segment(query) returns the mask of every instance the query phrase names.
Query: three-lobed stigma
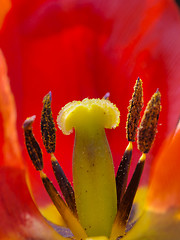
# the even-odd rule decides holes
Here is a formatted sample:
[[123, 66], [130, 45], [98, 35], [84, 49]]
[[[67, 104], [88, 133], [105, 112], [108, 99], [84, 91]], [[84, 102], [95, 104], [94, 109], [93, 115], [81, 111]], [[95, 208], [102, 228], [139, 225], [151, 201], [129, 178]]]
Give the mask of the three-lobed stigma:
[[59, 114], [57, 118], [57, 122], [60, 129], [66, 135], [70, 134], [72, 131], [80, 126], [80, 128], [84, 128], [82, 127], [88, 128], [91, 123], [96, 122], [96, 125], [100, 125], [104, 128], [110, 128], [108, 129], [114, 128], [118, 126], [120, 121], [120, 113], [117, 107], [107, 99], [104, 98], [100, 99], [91, 99], [85, 98], [84, 100], [80, 101], [74, 101], [69, 103], [63, 107]]
[[[116, 175], [115, 176], [112, 156], [105, 132], [105, 128], [114, 128], [118, 126], [120, 121], [120, 115], [119, 111], [115, 105], [109, 101], [109, 93], [105, 95], [102, 99], [85, 99], [81, 101], [74, 101], [64, 106], [57, 117], [57, 124], [64, 134], [68, 135], [75, 129], [75, 136], [73, 158], [73, 182], [74, 186], [72, 187], [55, 156], [56, 134], [55, 124], [52, 116], [51, 105], [51, 92], [44, 97], [41, 118], [41, 130], [43, 142], [46, 150], [50, 157], [54, 173], [60, 187], [63, 198], [43, 171], [43, 161], [42, 152], [37, 141], [34, 136], [32, 127], [35, 117], [28, 118], [23, 125], [26, 146], [30, 157], [37, 171], [39, 171], [44, 186], [52, 201], [63, 218], [67, 226], [72, 232], [75, 239], [83, 239], [92, 237], [105, 236], [109, 239], [114, 240], [125, 235], [132, 206], [142, 173], [146, 158], [146, 153], [148, 153], [154, 141], [157, 130], [157, 126], [159, 115], [161, 108], [160, 101], [161, 99], [159, 90], [153, 95], [147, 106], [139, 126], [140, 117], [143, 104], [143, 97], [142, 80], [138, 78], [135, 84], [133, 93], [128, 110], [126, 127], [127, 147], [121, 161]], [[139, 149], [142, 153], [129, 184], [127, 182], [133, 150], [133, 144], [136, 140], [136, 134]]]

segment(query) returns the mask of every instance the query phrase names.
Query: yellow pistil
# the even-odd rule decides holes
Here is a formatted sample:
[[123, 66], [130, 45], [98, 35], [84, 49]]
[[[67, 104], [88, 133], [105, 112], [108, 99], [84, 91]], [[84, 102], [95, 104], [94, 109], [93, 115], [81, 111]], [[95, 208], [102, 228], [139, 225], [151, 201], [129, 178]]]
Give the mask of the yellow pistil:
[[63, 132], [65, 134], [71, 134], [73, 127], [75, 130], [75, 138], [73, 158], [73, 176], [75, 196], [76, 204], [79, 220], [86, 232], [88, 236], [105, 236], [109, 237], [114, 219], [117, 211], [117, 204], [116, 187], [113, 162], [111, 153], [104, 128], [115, 128], [119, 123], [119, 111], [114, 104], [112, 104], [109, 100], [103, 99], [85, 99], [81, 102], [79, 101], [75, 101], [66, 105], [60, 112], [57, 120], [59, 127]]

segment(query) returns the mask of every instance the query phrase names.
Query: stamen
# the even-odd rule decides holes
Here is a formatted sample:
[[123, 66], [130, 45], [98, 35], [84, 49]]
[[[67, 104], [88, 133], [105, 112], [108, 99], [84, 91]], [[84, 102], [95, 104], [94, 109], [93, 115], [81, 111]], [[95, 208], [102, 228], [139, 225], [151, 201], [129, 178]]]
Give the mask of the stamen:
[[66, 205], [63, 200], [60, 196], [58, 192], [52, 183], [48, 178], [44, 172], [40, 171], [40, 176], [44, 185], [45, 188], [50, 197], [57, 209], [59, 211], [68, 227], [72, 232], [75, 238], [79, 240], [81, 240], [87, 238], [87, 236], [84, 230], [77, 219]]
[[33, 164], [38, 171], [43, 169], [43, 165], [42, 152], [40, 148], [38, 143], [35, 138], [32, 131], [32, 125], [35, 119], [35, 116], [33, 116], [31, 117], [26, 119], [23, 125], [24, 132], [25, 138], [25, 142], [27, 149], [29, 155], [31, 160], [32, 160]]
[[132, 146], [132, 142], [136, 140], [135, 139], [137, 128], [139, 123], [140, 115], [142, 109], [143, 103], [143, 98], [142, 79], [138, 78], [135, 84], [134, 88], [134, 92], [130, 101], [130, 104], [128, 108], [128, 112], [126, 126], [126, 136], [129, 142], [129, 143], [125, 151], [118, 169], [116, 177], [117, 197], [117, 205], [119, 209], [120, 202], [124, 193], [126, 189], [129, 170], [131, 162], [133, 145]]
[[128, 108], [128, 113], [126, 125], [126, 136], [128, 140], [133, 142], [135, 141], [136, 133], [140, 118], [140, 114], [143, 106], [143, 97], [142, 80], [139, 78], [138, 78], [134, 87], [134, 92], [130, 101], [130, 104]]
[[67, 204], [75, 215], [77, 215], [76, 207], [75, 202], [74, 192], [72, 187], [62, 169], [60, 165], [54, 155], [55, 148], [56, 134], [55, 124], [52, 116], [51, 105], [51, 101], [52, 97], [51, 96], [51, 92], [50, 92], [44, 97], [43, 102], [43, 109], [41, 115], [41, 130], [43, 142], [47, 152], [51, 154], [51, 161], [53, 170], [56, 178], [58, 182], [59, 186]]
[[146, 153], [145, 155], [144, 152], [139, 160], [133, 175], [125, 193], [120, 204], [114, 223], [112, 229], [110, 240], [115, 240], [119, 237], [124, 235], [127, 223], [129, 217], [133, 202], [139, 183], [143, 170], [146, 157]]
[[141, 122], [138, 131], [138, 149], [143, 153], [148, 153], [155, 139], [155, 137], [157, 130], [157, 126], [158, 122], [159, 114], [161, 110], [161, 95], [159, 91], [157, 89], [157, 92], [153, 95], [151, 99], [148, 103], [146, 108]]
[[142, 173], [144, 167], [146, 156], [145, 152], [146, 153], [148, 153], [154, 141], [155, 135], [157, 130], [157, 126], [159, 115], [161, 109], [160, 100], [160, 93], [158, 90], [152, 97], [148, 104], [146, 108], [141, 122], [140, 127], [138, 130], [138, 146], [139, 150], [143, 153], [137, 165], [133, 175], [129, 184], [120, 202], [117, 214], [113, 225], [110, 239], [115, 240], [116, 238], [124, 235], [127, 223], [132, 206], [135, 195], [137, 190]]
[[63, 195], [67, 204], [73, 213], [77, 216], [76, 204], [75, 203], [74, 191], [65, 174], [60, 165], [55, 157], [53, 153], [51, 153], [51, 161], [54, 173], [60, 188]]
[[56, 136], [55, 132], [56, 132], [55, 126], [52, 115], [51, 106], [51, 92], [50, 92], [44, 97], [43, 102], [43, 109], [41, 115], [41, 131], [42, 135], [43, 143], [45, 147], [47, 152], [50, 153], [54, 153], [55, 151]]
[[129, 142], [129, 143], [125, 151], [120, 164], [117, 172], [116, 179], [117, 197], [117, 206], [119, 209], [120, 202], [124, 193], [126, 189], [127, 182], [129, 170], [132, 156], [132, 142]]

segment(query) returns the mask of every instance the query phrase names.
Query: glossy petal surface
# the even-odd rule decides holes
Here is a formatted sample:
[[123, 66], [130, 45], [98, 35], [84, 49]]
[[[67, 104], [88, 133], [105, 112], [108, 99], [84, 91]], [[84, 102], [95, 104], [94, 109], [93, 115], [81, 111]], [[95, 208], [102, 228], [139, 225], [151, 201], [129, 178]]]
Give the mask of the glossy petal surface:
[[[130, 4], [123, 1], [100, 1], [47, 1], [38, 1], [34, 3], [19, 0], [13, 3], [12, 8], [7, 17], [2, 29], [0, 44], [7, 59], [12, 86], [18, 106], [18, 130], [25, 118], [30, 115], [37, 114], [37, 123], [40, 116], [42, 98], [50, 89], [53, 93], [53, 107], [54, 117], [58, 112], [59, 108], [71, 100], [77, 100], [87, 97], [102, 97], [107, 91], [111, 91], [112, 101], [117, 103], [123, 117], [119, 130], [109, 136], [112, 140], [112, 149], [116, 163], [119, 156], [119, 145], [122, 149], [122, 154], [126, 145], [124, 129], [126, 118], [128, 102], [130, 98], [135, 79], [139, 76], [143, 78], [146, 102], [158, 86], [164, 94], [163, 100], [164, 109], [161, 120], [163, 124], [160, 130], [158, 141], [160, 141], [170, 128], [174, 126], [177, 115], [176, 110], [178, 105], [169, 106], [173, 99], [179, 100], [179, 90], [177, 86], [179, 79], [179, 64], [180, 60], [178, 52], [180, 48], [177, 40], [180, 33], [179, 13], [172, 1], [134, 1]], [[68, 170], [70, 165], [72, 152], [68, 147], [73, 145], [59, 133], [57, 154], [61, 159], [63, 167]], [[39, 129], [37, 124], [35, 131], [38, 136]], [[71, 176], [71, 171], [66, 171], [69, 177]], [[123, 141], [117, 136], [122, 136]]]
[[[72, 100], [77, 100], [87, 97], [102, 97], [107, 91], [111, 92], [112, 99], [121, 110], [121, 126], [117, 132], [109, 135], [116, 166], [119, 158], [122, 154], [126, 145], [124, 129], [126, 118], [128, 102], [131, 96], [135, 79], [139, 76], [144, 80], [145, 101], [146, 103], [158, 86], [163, 95], [162, 103], [163, 111], [160, 120], [162, 124], [159, 128], [159, 135], [156, 140], [157, 146], [150, 155], [151, 159], [163, 139], [175, 125], [179, 114], [180, 90], [179, 84], [180, 74], [179, 66], [180, 60], [180, 44], [177, 40], [180, 36], [180, 22], [178, 10], [173, 2], [169, 0], [163, 1], [136, 1], [131, 4], [124, 1], [77, 1], [61, 1], [39, 0], [34, 3], [27, 1], [18, 0], [13, 2], [11, 10], [6, 17], [0, 33], [0, 44], [8, 63], [9, 72], [17, 106], [19, 136], [23, 147], [21, 126], [24, 119], [30, 115], [37, 114], [37, 122], [40, 121], [41, 99], [50, 89], [53, 93], [54, 111], [55, 116], [61, 106]], [[0, 211], [2, 218], [0, 230], [0, 237], [6, 239], [59, 239], [58, 235], [50, 229], [36, 208], [28, 192], [23, 171], [24, 165], [20, 152], [17, 135], [15, 130], [16, 118], [14, 103], [6, 105], [9, 100], [3, 92], [4, 86], [1, 90], [0, 108], [4, 122], [5, 156], [0, 155], [1, 159], [0, 163], [9, 167], [2, 167], [0, 171], [0, 189], [1, 193], [0, 204]], [[159, 209], [160, 204], [165, 209], [174, 206], [179, 207], [179, 175], [176, 171], [178, 165], [179, 153], [177, 149], [178, 140], [174, 148], [167, 147], [167, 157], [175, 154], [171, 163], [172, 169], [167, 168], [170, 158], [160, 157], [155, 162], [150, 188], [149, 197], [152, 206]], [[146, 212], [125, 239], [157, 239], [164, 240], [179, 238], [179, 215], [175, 212], [169, 212], [165, 215], [150, 212]], [[63, 166], [70, 176], [71, 154], [72, 138], [70, 144], [59, 132], [57, 153]], [[0, 73], [1, 87], [6, 76], [6, 67], [1, 63]], [[38, 182], [39, 178], [38, 174], [31, 180], [35, 182], [33, 190], [37, 193], [42, 185]], [[40, 140], [40, 129], [36, 124], [35, 132]], [[37, 196], [37, 200], [45, 201], [44, 194]], [[9, 118], [8, 110], [13, 110], [13, 118]], [[2, 20], [9, 6], [3, 9]], [[45, 168], [49, 168], [49, 163], [45, 159]], [[35, 174], [30, 161], [29, 169]], [[0, 138], [1, 147], [3, 145], [2, 134]], [[164, 182], [169, 192], [164, 191]], [[161, 184], [159, 176], [164, 179]]]
[[[22, 146], [23, 146], [23, 138], [21, 128], [22, 123], [26, 117], [35, 114], [37, 115], [37, 123], [34, 128], [37, 138], [41, 139], [39, 124], [42, 98], [50, 89], [53, 93], [53, 109], [55, 118], [61, 106], [72, 100], [80, 100], [85, 97], [100, 97], [110, 90], [112, 100], [119, 107], [121, 114], [121, 124], [118, 131], [108, 134], [116, 168], [127, 144], [125, 138], [125, 126], [128, 102], [131, 97], [134, 82], [139, 75], [143, 79], [145, 100], [145, 104], [158, 87], [163, 95], [162, 100], [163, 109], [160, 119], [159, 133], [155, 142], [156, 146], [150, 156], [150, 160], [162, 141], [169, 131], [174, 128], [179, 114], [180, 90], [179, 84], [180, 74], [179, 66], [180, 62], [180, 44], [178, 40], [180, 36], [180, 21], [179, 12], [174, 2], [169, 0], [135, 1], [126, 2], [117, 0], [113, 1], [71, 0], [63, 1], [53, 0], [38, 0], [33, 3], [27, 0], [12, 1], [12, 8], [6, 17], [0, 33], [0, 45], [6, 57], [13, 91], [17, 105], [18, 121], [18, 129]], [[56, 155], [67, 175], [71, 179], [72, 174], [71, 169], [72, 149], [73, 135], [71, 140], [58, 132]], [[39, 195], [39, 189], [43, 187], [25, 152], [26, 159], [29, 164], [29, 168], [33, 173], [31, 180], [36, 198], [41, 203], [48, 199], [46, 193]], [[48, 157], [45, 153], [45, 169], [52, 174]], [[146, 175], [149, 166], [147, 162], [144, 176]]]

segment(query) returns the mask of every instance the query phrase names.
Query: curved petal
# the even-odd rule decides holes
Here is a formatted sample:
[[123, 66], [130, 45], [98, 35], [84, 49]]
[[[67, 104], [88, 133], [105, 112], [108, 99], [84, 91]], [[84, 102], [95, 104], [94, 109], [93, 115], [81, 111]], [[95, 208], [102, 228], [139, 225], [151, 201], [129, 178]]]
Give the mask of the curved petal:
[[179, 172], [180, 166], [180, 153], [179, 149], [180, 143], [180, 122], [177, 128], [175, 134], [165, 141], [158, 154], [153, 162], [152, 169], [150, 177], [150, 184], [148, 192], [148, 207], [156, 211], [165, 211], [171, 208], [176, 208], [180, 207], [180, 176]]
[[[171, 0], [137, 1], [128, 2], [116, 0], [112, 5], [112, 1], [72, 0], [61, 1], [53, 0], [39, 0], [34, 3], [20, 0], [14, 2], [1, 31], [0, 43], [7, 59], [12, 86], [18, 106], [18, 129], [25, 118], [30, 115], [37, 114], [37, 122], [40, 122], [41, 101], [43, 97], [50, 89], [53, 93], [53, 111], [55, 117], [60, 108], [68, 102], [73, 100], [77, 100], [87, 97], [102, 97], [107, 91], [111, 92], [112, 99], [118, 106], [121, 112], [121, 127], [115, 133], [108, 133], [116, 167], [126, 146], [125, 133], [125, 126], [128, 102], [131, 96], [135, 79], [139, 76], [144, 80], [145, 103], [159, 86], [162, 96], [163, 111], [160, 118], [162, 124], [159, 128], [159, 133], [156, 140], [156, 148], [151, 153], [152, 157], [165, 136], [174, 126], [177, 119], [180, 99], [180, 89], [179, 84], [180, 72], [179, 68], [180, 58], [180, 48], [178, 39], [180, 35], [180, 19], [178, 10]], [[57, 132], [57, 144], [56, 155], [67, 175], [71, 180], [72, 173], [70, 169], [71, 162], [73, 137], [63, 137], [61, 133]], [[38, 175], [34, 174], [34, 191], [38, 194], [41, 184], [37, 181]], [[45, 153], [45, 169], [51, 172], [48, 159]], [[37, 138], [40, 139], [39, 123], [34, 127]], [[28, 158], [30, 172], [34, 171]], [[42, 194], [42, 201], [47, 198]]]
[[4, 165], [9, 166], [15, 166], [21, 168], [23, 168], [24, 164], [22, 158], [21, 153], [16, 126], [16, 109], [15, 104], [14, 97], [11, 91], [9, 81], [7, 74], [7, 68], [5, 60], [2, 52], [0, 49], [0, 87], [1, 85], [0, 92], [0, 111], [2, 115], [3, 125], [2, 123], [3, 129], [3, 130], [5, 130], [0, 132], [4, 132], [4, 137], [5, 138], [1, 137], [1, 146], [4, 146], [0, 149], [3, 150], [0, 154], [1, 159], [0, 166]]

